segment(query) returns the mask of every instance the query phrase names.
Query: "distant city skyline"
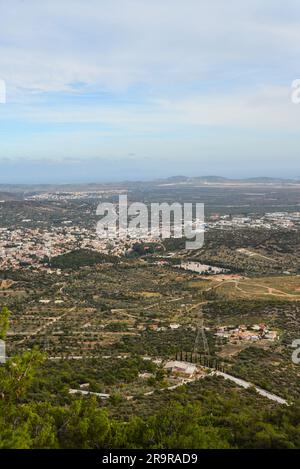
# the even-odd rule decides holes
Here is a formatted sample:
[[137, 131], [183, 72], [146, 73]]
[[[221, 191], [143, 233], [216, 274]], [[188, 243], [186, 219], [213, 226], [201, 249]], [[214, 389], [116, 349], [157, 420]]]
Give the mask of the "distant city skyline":
[[0, 78], [6, 85], [6, 103], [0, 103], [0, 183], [34, 183], [93, 182], [127, 180], [144, 180], [181, 174], [189, 176], [210, 174], [236, 178], [265, 176], [292, 178], [300, 178], [300, 106], [291, 101], [291, 83], [300, 76], [300, 9], [297, 0], [286, 0], [283, 9], [281, 1], [238, 0], [201, 2], [197, 0], [89, 0], [58, 0], [39, 2], [35, 0], [0, 0]]

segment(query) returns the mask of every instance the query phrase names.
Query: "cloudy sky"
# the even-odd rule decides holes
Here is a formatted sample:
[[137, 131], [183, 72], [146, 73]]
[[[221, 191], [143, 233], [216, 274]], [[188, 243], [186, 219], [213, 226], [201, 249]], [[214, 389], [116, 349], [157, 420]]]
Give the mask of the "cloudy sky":
[[92, 181], [124, 179], [143, 179], [180, 174], [191, 175], [214, 174], [233, 177], [262, 176], [300, 177], [300, 105], [291, 103], [291, 82], [300, 77], [300, 5], [298, 0], [243, 0], [43, 0], [0, 0], [0, 79], [6, 82], [6, 104], [0, 104], [0, 182], [41, 182]]

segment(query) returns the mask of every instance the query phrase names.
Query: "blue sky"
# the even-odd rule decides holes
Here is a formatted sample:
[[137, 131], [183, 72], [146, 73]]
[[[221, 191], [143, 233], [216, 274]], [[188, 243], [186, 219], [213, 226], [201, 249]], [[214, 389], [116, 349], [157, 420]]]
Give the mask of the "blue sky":
[[177, 174], [200, 175], [215, 174], [234, 177], [269, 176], [300, 177], [299, 138], [300, 107], [290, 102], [291, 82], [300, 76], [300, 10], [298, 1], [216, 0], [43, 0], [0, 0], [0, 79], [5, 80], [7, 89], [7, 103], [0, 105], [0, 182], [48, 182], [93, 181], [127, 179], [146, 179]]

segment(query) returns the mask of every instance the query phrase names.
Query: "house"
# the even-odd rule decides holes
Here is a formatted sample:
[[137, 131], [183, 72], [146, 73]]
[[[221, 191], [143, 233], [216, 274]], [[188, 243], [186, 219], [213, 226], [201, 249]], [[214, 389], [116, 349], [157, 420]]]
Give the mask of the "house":
[[276, 331], [268, 331], [264, 336], [265, 339], [274, 340], [276, 340], [278, 337], [278, 335]]
[[94, 395], [100, 398], [101, 399], [109, 399], [110, 397], [110, 395], [105, 393], [91, 392], [86, 390], [78, 389], [69, 389], [69, 394], [73, 395], [74, 394], [80, 394], [85, 396], [90, 395]]
[[172, 324], [169, 325], [170, 329], [175, 330], [181, 327], [181, 325], [176, 323]]
[[80, 388], [81, 389], [89, 388], [90, 384], [91, 383], [83, 383], [79, 386]]
[[165, 364], [164, 368], [174, 374], [185, 377], [192, 377], [195, 373], [197, 369], [196, 365], [191, 363], [180, 361], [174, 360], [176, 361], [169, 361]]
[[144, 379], [148, 379], [154, 376], [153, 373], [145, 372], [141, 373], [139, 373], [138, 376], [139, 378]]
[[215, 335], [218, 337], [225, 338], [229, 338], [230, 334], [229, 332], [222, 331], [218, 331]]

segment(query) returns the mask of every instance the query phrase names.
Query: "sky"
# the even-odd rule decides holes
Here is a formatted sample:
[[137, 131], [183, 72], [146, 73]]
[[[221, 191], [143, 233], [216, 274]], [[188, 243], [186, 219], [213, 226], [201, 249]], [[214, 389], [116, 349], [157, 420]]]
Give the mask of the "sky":
[[0, 102], [0, 183], [93, 182], [138, 179], [142, 180], [181, 174], [189, 176], [219, 175], [230, 177], [268, 176], [294, 178], [300, 177], [300, 106], [291, 101], [291, 83], [300, 77], [300, 5], [298, 0], [171, 0], [42, 0], [0, 0], [0, 81], [6, 85], [6, 104]]

